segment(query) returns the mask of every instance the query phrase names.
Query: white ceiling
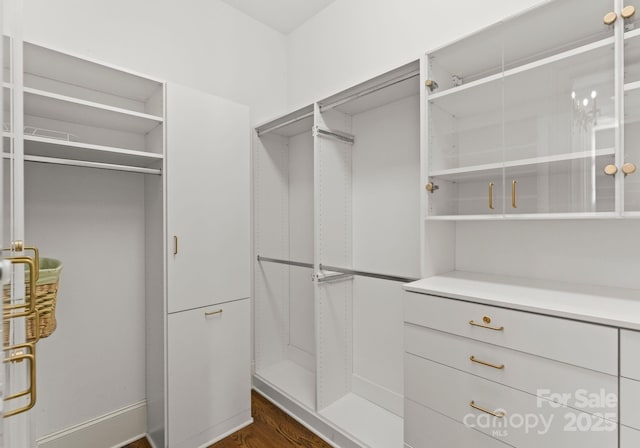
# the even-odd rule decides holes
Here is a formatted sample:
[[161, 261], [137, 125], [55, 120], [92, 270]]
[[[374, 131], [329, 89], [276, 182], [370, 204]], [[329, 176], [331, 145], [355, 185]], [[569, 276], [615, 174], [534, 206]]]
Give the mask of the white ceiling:
[[285, 34], [289, 33], [330, 4], [336, 0], [222, 0], [222, 1], [270, 27], [275, 29]]

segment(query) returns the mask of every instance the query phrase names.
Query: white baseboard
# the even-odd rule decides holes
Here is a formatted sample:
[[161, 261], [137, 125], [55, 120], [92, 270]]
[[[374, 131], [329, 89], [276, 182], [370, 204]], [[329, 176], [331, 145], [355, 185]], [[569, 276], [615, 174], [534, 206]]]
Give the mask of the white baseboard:
[[118, 448], [145, 436], [147, 431], [146, 410], [146, 401], [142, 401], [85, 422], [45, 436], [36, 441], [38, 448]]

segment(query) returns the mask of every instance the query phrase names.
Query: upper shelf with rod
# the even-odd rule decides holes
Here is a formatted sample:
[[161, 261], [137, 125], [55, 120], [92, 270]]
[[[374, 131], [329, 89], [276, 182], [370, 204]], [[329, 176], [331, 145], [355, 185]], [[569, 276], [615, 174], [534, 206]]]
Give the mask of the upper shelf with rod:
[[256, 127], [256, 132], [259, 138], [270, 133], [276, 134], [285, 137], [291, 137], [311, 130], [314, 122], [314, 106], [310, 105], [277, 118]]
[[318, 103], [321, 112], [332, 109], [336, 109], [344, 113], [352, 115], [414, 95], [419, 92], [420, 76], [420, 66], [419, 61], [414, 61], [405, 65], [327, 98]]
[[23, 81], [19, 92], [14, 92], [16, 107], [24, 111], [24, 130], [19, 134], [23, 137], [25, 160], [30, 161], [133, 171], [155, 174], [160, 173], [164, 156], [164, 95], [165, 86], [163, 82], [97, 62], [28, 42], [23, 43]]

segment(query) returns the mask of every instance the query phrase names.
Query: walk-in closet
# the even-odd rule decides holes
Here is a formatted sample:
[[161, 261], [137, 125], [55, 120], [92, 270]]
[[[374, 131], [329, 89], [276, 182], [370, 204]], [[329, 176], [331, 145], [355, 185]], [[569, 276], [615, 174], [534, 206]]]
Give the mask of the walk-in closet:
[[511, 0], [446, 2], [321, 0], [203, 0], [150, 2], [123, 0], [0, 0], [2, 163], [0, 170], [3, 318], [0, 328], [0, 448], [467, 448], [640, 448], [640, 171], [640, 5], [628, 0]]

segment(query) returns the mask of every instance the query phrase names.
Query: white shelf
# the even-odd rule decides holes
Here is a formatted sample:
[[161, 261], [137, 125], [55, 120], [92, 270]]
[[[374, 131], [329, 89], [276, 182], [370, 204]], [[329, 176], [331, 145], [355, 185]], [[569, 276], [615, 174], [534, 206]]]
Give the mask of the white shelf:
[[282, 393], [309, 410], [315, 410], [315, 392], [316, 382], [314, 373], [289, 360], [286, 360], [270, 366], [256, 371], [256, 375], [264, 381], [277, 389]]
[[640, 36], [640, 28], [638, 28], [624, 33], [624, 38], [625, 40], [634, 38]]
[[116, 96], [144, 102], [152, 96], [163, 85], [160, 81], [149, 79], [127, 71], [112, 67], [80, 57], [60, 52], [31, 43], [24, 42], [24, 70], [26, 74], [36, 75], [68, 84], [101, 92]]
[[[25, 155], [23, 161], [49, 164], [90, 168], [117, 171], [130, 172], [155, 175], [162, 175], [162, 170], [158, 169], [107, 163], [95, 162], [81, 160], [63, 159], [59, 158]], [[11, 159], [14, 157], [9, 153], [3, 152], [1, 156], [5, 159]]]
[[640, 330], [640, 290], [562, 282], [558, 281], [496, 275], [459, 271], [453, 271], [448, 273], [423, 279], [403, 286], [405, 290], [414, 292], [448, 297], [496, 306], [600, 324]]
[[609, 37], [599, 41], [544, 58], [512, 69], [489, 76], [455, 87], [439, 92], [428, 94], [428, 100], [432, 101], [447, 96], [452, 95], [490, 83], [498, 81], [541, 67], [579, 55], [587, 53], [614, 44], [614, 37]]
[[640, 81], [633, 81], [635, 82], [631, 82], [624, 85], [624, 91], [627, 92], [633, 91], [639, 89], [640, 89]]
[[154, 153], [82, 143], [34, 136], [24, 136], [24, 142], [25, 154], [33, 156], [40, 156], [73, 160], [112, 164], [123, 165], [145, 168], [155, 164], [163, 159], [163, 155]]
[[358, 441], [364, 446], [372, 448], [395, 448], [403, 446], [403, 419], [383, 408], [353, 393], [349, 393], [320, 412], [320, 414], [354, 439]]
[[330, 97], [319, 102], [321, 112], [334, 108], [346, 114], [353, 115], [382, 106], [407, 97], [420, 94], [420, 66], [419, 61], [414, 61], [390, 72], [362, 83]]
[[[615, 148], [604, 148], [594, 152], [588, 151], [562, 154], [524, 159], [465, 167], [442, 170], [437, 170], [430, 173], [429, 176], [445, 180], [466, 181], [473, 180], [481, 177], [485, 177], [493, 171], [497, 173], [503, 169], [519, 168], [520, 167], [525, 168], [554, 163], [575, 160], [587, 159], [593, 157], [613, 156], [615, 153]], [[514, 173], [525, 173], [531, 170], [514, 170]]]
[[310, 105], [296, 111], [277, 118], [256, 127], [257, 133], [260, 137], [271, 133], [286, 137], [294, 136], [306, 132], [311, 133], [314, 121], [314, 106]]
[[[424, 220], [439, 221], [475, 221], [498, 220], [555, 220], [578, 219], [606, 219], [619, 218], [618, 214], [614, 212], [588, 212], [580, 213], [568, 212], [566, 213], [524, 213], [516, 214], [510, 213], [490, 215], [447, 215], [427, 216]], [[637, 216], [640, 217], [640, 212]]]
[[141, 134], [147, 133], [163, 122], [162, 117], [105, 105], [31, 88], [24, 88], [24, 104], [25, 114], [46, 118], [91, 126], [99, 128], [105, 128]]

